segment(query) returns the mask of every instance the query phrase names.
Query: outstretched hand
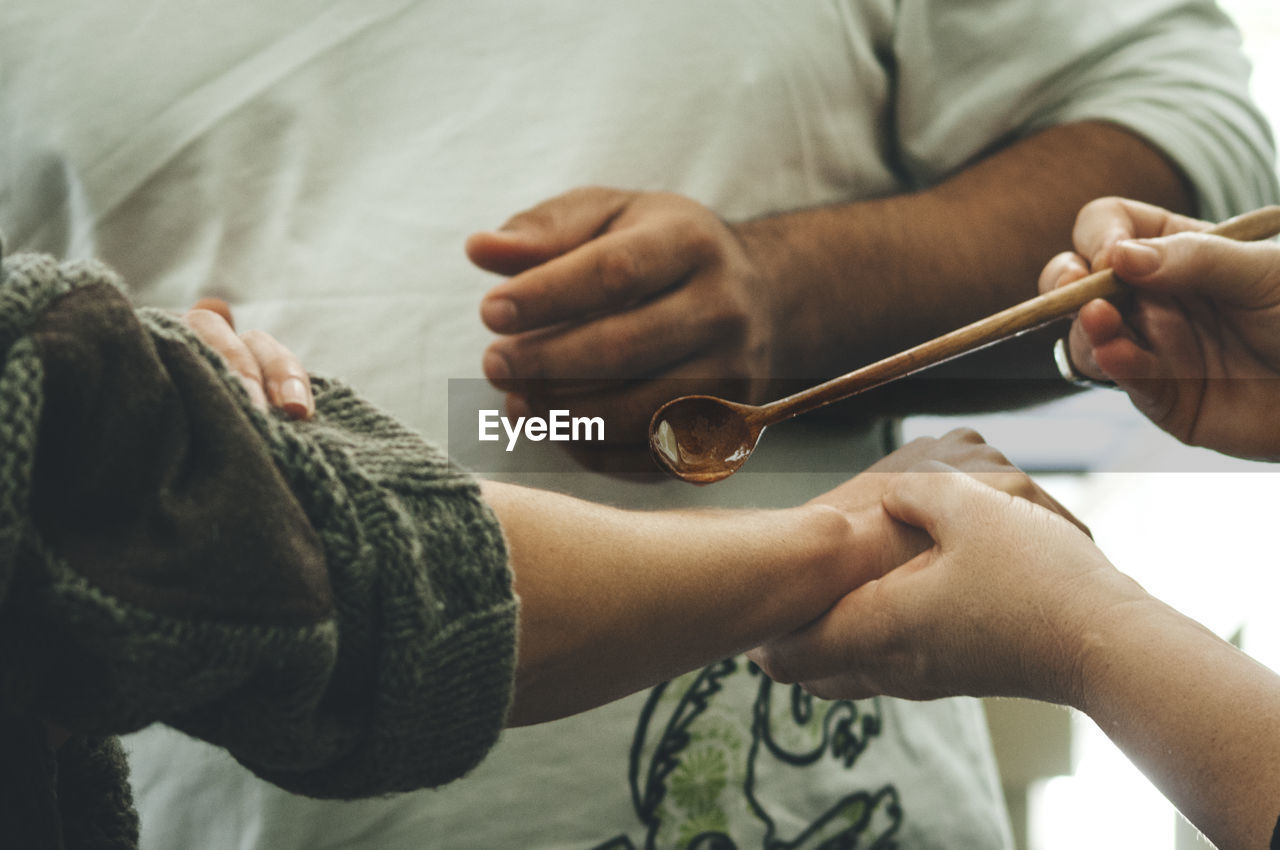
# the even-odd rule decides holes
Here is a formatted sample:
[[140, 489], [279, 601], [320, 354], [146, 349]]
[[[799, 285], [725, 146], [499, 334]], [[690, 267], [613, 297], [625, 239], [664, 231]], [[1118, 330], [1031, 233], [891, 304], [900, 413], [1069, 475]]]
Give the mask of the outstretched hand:
[[222, 356], [233, 373], [239, 377], [253, 403], [264, 410], [270, 405], [281, 409], [293, 419], [309, 419], [315, 411], [308, 375], [295, 355], [276, 339], [265, 332], [253, 330], [237, 334], [229, 306], [219, 299], [204, 298], [183, 316], [183, 321], [208, 345]]
[[1122, 306], [1100, 300], [1089, 303], [1079, 313], [1070, 333], [1070, 354], [1077, 369], [1096, 378], [1113, 379], [1143, 414], [1183, 442], [1247, 458], [1280, 460], [1280, 431], [1275, 427], [1274, 411], [1280, 410], [1280, 243], [1242, 243], [1202, 233], [1211, 225], [1133, 201], [1109, 198], [1090, 203], [1079, 213], [1073, 237], [1077, 253], [1056, 256], [1042, 271], [1039, 288], [1044, 292], [1075, 280], [1094, 270], [1109, 268], [1133, 287], [1131, 302]]

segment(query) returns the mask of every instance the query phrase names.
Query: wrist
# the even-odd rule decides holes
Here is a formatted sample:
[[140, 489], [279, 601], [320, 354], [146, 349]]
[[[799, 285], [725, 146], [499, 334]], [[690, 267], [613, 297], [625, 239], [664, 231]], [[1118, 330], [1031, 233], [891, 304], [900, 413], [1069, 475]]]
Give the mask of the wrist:
[[808, 567], [819, 576], [829, 604], [862, 585], [901, 565], [927, 547], [931, 542], [926, 536], [890, 517], [879, 502], [851, 508], [838, 508], [828, 504], [812, 502], [794, 510], [801, 514], [812, 545], [806, 554]]
[[1109, 600], [1086, 605], [1088, 612], [1079, 616], [1081, 624], [1073, 644], [1072, 663], [1063, 671], [1066, 675], [1056, 680], [1059, 692], [1055, 701], [1069, 705], [1097, 720], [1118, 677], [1125, 678], [1124, 671], [1135, 653], [1144, 654], [1150, 641], [1160, 639], [1162, 625], [1171, 619], [1186, 619], [1164, 603], [1148, 594], [1135, 582], [1118, 572], [1116, 576], [1129, 586], [1114, 587]]
[[[766, 287], [771, 328], [770, 376], [778, 381], [823, 380], [889, 351], [877, 332], [891, 312], [887, 300], [883, 304], [876, 288], [866, 289], [859, 282], [868, 275], [863, 245], [872, 238], [857, 214], [859, 205], [794, 210], [734, 223], [729, 226], [750, 265]], [[786, 392], [794, 392], [798, 387], [781, 387]]]
[[780, 381], [788, 377], [805, 374], [806, 356], [800, 346], [802, 338], [796, 325], [802, 306], [803, 288], [796, 285], [798, 278], [791, 264], [796, 251], [787, 229], [778, 216], [738, 222], [724, 222], [739, 250], [743, 265], [741, 273], [751, 280], [747, 290], [759, 303], [751, 305], [756, 314], [768, 318], [764, 340], [763, 372], [752, 376], [758, 379], [752, 382], [753, 402], [759, 403], [791, 390], [780, 390]]

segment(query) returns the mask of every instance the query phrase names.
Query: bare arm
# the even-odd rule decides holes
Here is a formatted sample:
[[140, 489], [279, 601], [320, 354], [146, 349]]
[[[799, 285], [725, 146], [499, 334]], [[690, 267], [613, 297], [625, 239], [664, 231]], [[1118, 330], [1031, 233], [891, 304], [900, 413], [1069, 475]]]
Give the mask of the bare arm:
[[[494, 482], [481, 482], [482, 494], [502, 526], [521, 611], [514, 707], [508, 722], [519, 726], [580, 712], [800, 629], [849, 592], [927, 548], [929, 537], [888, 515], [881, 502], [899, 475], [926, 458], [941, 459], [1010, 495], [1035, 502], [1065, 516], [1071, 514], [973, 431], [960, 429], [939, 439], [921, 438], [877, 462], [865, 472], [800, 506], [786, 510], [640, 512], [619, 510], [559, 494]], [[271, 336], [253, 332], [237, 336], [227, 309], [188, 312], [187, 321], [258, 392], [259, 405], [285, 406], [291, 400], [273, 388], [306, 373], [297, 358]]]
[[510, 722], [515, 725], [539, 722], [590, 708], [750, 647], [802, 625], [820, 614], [842, 592], [870, 577], [873, 564], [858, 561], [873, 517], [855, 520], [832, 509], [812, 506], [782, 511], [637, 513], [617, 510], [552, 493], [487, 482], [481, 485], [506, 534], [521, 612], [516, 694]]
[[[1149, 143], [1118, 127], [1098, 122], [1056, 126], [1007, 146], [929, 191], [745, 222], [736, 228], [752, 255], [781, 290], [796, 281], [811, 281], [819, 296], [808, 295], [793, 284], [794, 295], [820, 307], [807, 310], [799, 300], [784, 312], [787, 323], [780, 333], [774, 375], [832, 375], [900, 350], [1037, 294], [1036, 280], [1043, 263], [1069, 243], [1077, 205], [1121, 186], [1177, 210], [1191, 209], [1190, 195], [1178, 170]], [[953, 383], [949, 381], [908, 382], [866, 397], [863, 404], [873, 410], [913, 411], [1004, 406], [1062, 392], [1044, 336], [1018, 340], [924, 374], [923, 378], [996, 377], [1027, 381], [1014, 393], [1014, 381]]]
[[1151, 598], [1110, 610], [1090, 634], [1082, 669], [1082, 687], [1078, 704], [1192, 822], [1219, 847], [1267, 847], [1280, 815], [1280, 677], [1187, 617]]
[[880, 501], [897, 476], [925, 456], [944, 458], [1001, 490], [1066, 514], [1066, 510], [972, 431], [956, 431], [942, 438], [915, 441], [843, 485], [798, 508], [769, 511], [623, 511], [547, 492], [485, 481], [482, 492], [503, 525], [522, 610], [513, 724], [533, 723], [585, 710], [793, 631], [814, 620], [844, 594], [927, 547], [928, 538], [886, 514]]
[[959, 694], [1027, 697], [1071, 705], [1088, 714], [1198, 828], [1221, 847], [1266, 847], [1280, 812], [1280, 677], [1193, 621], [1155, 599], [1114, 567], [1083, 533], [1027, 501], [1011, 499], [941, 465], [928, 464], [900, 477], [887, 494], [885, 506], [897, 518], [930, 532], [935, 547], [840, 600], [825, 617], [798, 633], [752, 653], [768, 673], [784, 681], [801, 681], [818, 696], [857, 698], [879, 693], [921, 700]]
[[[1006, 146], [936, 187], [919, 193], [783, 214], [728, 226], [703, 206], [680, 196], [594, 188], [571, 192], [515, 216], [499, 231], [474, 235], [467, 244], [471, 258], [485, 268], [512, 276], [486, 294], [480, 315], [500, 337], [484, 355], [486, 376], [527, 405], [535, 385], [545, 408], [572, 394], [576, 414], [605, 416], [618, 439], [642, 441], [651, 411], [674, 395], [697, 391], [761, 401], [779, 393], [786, 379], [811, 381], [832, 376], [1036, 294], [1037, 273], [1048, 258], [1069, 246], [1072, 221], [1080, 205], [1101, 194], [1127, 192], [1182, 210], [1191, 204], [1177, 170], [1144, 140], [1109, 124], [1083, 123], [1055, 127]], [[930, 385], [925, 392], [895, 390], [865, 403], [874, 410], [945, 406], [975, 388], [946, 393]], [[1018, 365], [1051, 362], [1046, 343], [1033, 356], [999, 355], [984, 375], [1043, 377]], [[989, 401], [1010, 405], [1013, 381], [999, 381]], [[636, 376], [669, 380], [631, 383]]]

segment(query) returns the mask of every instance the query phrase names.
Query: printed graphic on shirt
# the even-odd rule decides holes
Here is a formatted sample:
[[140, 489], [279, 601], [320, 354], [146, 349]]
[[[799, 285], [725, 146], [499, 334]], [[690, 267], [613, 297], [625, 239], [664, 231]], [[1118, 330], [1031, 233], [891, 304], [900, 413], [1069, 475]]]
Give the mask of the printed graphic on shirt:
[[[689, 850], [882, 850], [892, 847], [904, 815], [898, 791], [892, 784], [873, 789], [857, 788], [852, 781], [840, 792], [818, 800], [804, 773], [827, 761], [848, 770], [882, 731], [880, 701], [817, 701], [797, 686], [778, 685], [744, 659], [728, 659], [654, 688], [645, 703], [632, 744], [628, 777], [634, 811], [646, 830], [640, 846], [627, 836], [617, 836], [594, 850], [632, 850], [658, 848]], [[748, 726], [741, 714], [742, 688], [755, 688]]]

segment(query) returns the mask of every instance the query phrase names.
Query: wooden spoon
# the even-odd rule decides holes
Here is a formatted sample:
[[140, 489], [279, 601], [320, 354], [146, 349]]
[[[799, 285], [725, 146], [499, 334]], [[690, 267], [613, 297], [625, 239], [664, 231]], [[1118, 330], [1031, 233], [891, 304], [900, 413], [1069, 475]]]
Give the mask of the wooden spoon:
[[[649, 433], [650, 450], [658, 463], [676, 477], [701, 485], [721, 480], [736, 472], [749, 458], [766, 427], [1038, 327], [1075, 313], [1090, 300], [1118, 295], [1124, 286], [1110, 270], [1103, 270], [864, 367], [765, 405], [738, 403], [707, 395], [684, 396], [667, 402], [651, 418]], [[1280, 206], [1270, 206], [1233, 218], [1210, 229], [1207, 233], [1243, 241], [1271, 238], [1280, 233]]]

